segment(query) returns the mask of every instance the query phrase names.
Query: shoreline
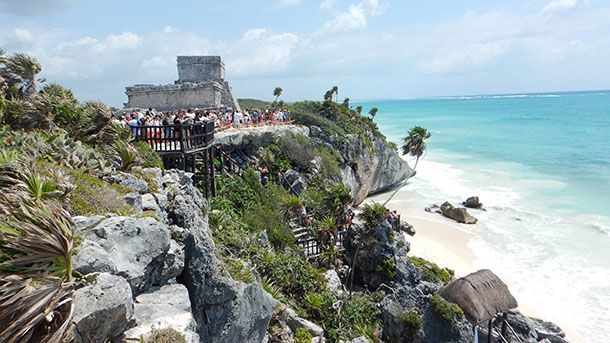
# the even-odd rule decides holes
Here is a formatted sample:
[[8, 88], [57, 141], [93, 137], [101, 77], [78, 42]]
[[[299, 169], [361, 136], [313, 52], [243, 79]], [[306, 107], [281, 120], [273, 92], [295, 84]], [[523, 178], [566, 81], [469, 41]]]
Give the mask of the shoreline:
[[[385, 206], [392, 210], [397, 210], [401, 215], [401, 219], [406, 221], [414, 227], [416, 232], [414, 236], [403, 233], [404, 237], [410, 244], [409, 256], [415, 256], [423, 258], [435, 263], [442, 267], [453, 269], [455, 273], [455, 278], [459, 278], [483, 268], [477, 268], [479, 258], [470, 246], [476, 236], [460, 228], [461, 224], [457, 223], [438, 214], [426, 212], [423, 208], [415, 208], [408, 202], [394, 199]], [[526, 316], [536, 318], [544, 318], [540, 311], [536, 310], [536, 304], [526, 303], [516, 296], [519, 305], [516, 309]], [[571, 327], [558, 323], [566, 335], [566, 339], [572, 343], [583, 343], [587, 341]], [[380, 193], [367, 198], [365, 202], [375, 201], [383, 203], [387, 197], [388, 193]], [[409, 187], [406, 185], [401, 188]]]

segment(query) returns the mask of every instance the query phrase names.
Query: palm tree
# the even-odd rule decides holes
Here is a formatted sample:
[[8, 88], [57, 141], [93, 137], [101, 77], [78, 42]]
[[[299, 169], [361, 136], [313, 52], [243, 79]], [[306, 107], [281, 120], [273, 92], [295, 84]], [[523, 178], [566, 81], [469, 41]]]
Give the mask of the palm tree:
[[347, 107], [345, 108], [349, 108], [349, 106], [350, 98], [345, 98], [342, 104], [342, 106]]
[[0, 76], [6, 84], [11, 98], [23, 98], [36, 91], [36, 86], [37, 76], [42, 69], [38, 61], [34, 58], [26, 54], [21, 53], [17, 53], [9, 57], [0, 54]]
[[376, 107], [374, 107], [370, 109], [369, 113], [371, 116], [373, 120], [376, 115], [378, 111], [378, 108]]
[[279, 87], [276, 87], [273, 92], [273, 96], [275, 96], [276, 97], [274, 101], [275, 102], [277, 102], [278, 98], [282, 95], [283, 89]]
[[355, 111], [359, 114], [363, 113], [362, 112], [363, 108], [362, 106], [357, 106], [355, 109]]
[[335, 94], [336, 98], [336, 102], [338, 103], [338, 86], [333, 86], [330, 93]]
[[426, 147], [425, 141], [432, 136], [424, 127], [416, 126], [409, 131], [408, 136], [403, 138], [404, 144], [402, 147], [402, 151], [403, 155], [408, 154], [412, 156], [416, 156], [416, 161], [414, 167], [416, 169], [420, 157], [425, 153]]

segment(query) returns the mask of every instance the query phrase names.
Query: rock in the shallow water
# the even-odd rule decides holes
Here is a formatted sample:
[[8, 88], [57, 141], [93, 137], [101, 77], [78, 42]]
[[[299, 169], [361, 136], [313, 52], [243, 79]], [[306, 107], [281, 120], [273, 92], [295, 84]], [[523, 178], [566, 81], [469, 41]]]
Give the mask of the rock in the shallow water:
[[78, 253], [74, 256], [73, 263], [73, 269], [84, 275], [96, 272], [116, 273], [116, 267], [107, 251], [102, 248], [98, 243], [85, 239], [78, 248]]
[[177, 284], [172, 285], [167, 285], [152, 293], [142, 294], [136, 298], [135, 309], [135, 319], [137, 326], [125, 332], [126, 339], [133, 339], [137, 341], [141, 335], [145, 336], [154, 329], [159, 330], [167, 328], [172, 328], [184, 336], [187, 343], [199, 343], [199, 337], [196, 331], [196, 323], [191, 312], [191, 308], [188, 291], [183, 285]]
[[450, 202], [445, 202], [440, 206], [440, 210], [443, 215], [456, 221], [460, 223], [469, 224], [474, 224], [478, 221], [476, 218], [469, 214], [465, 208], [456, 208]]
[[479, 209], [481, 209], [483, 205], [484, 204], [480, 203], [479, 198], [476, 196], [471, 196], [473, 197], [469, 197], [466, 201], [462, 202], [462, 205], [468, 208]]
[[508, 312], [506, 319], [509, 324], [520, 337], [522, 341], [538, 340], [538, 336], [534, 326], [534, 322], [529, 318], [525, 316], [516, 310], [512, 310]]
[[117, 270], [117, 274], [123, 276], [130, 284], [136, 295], [155, 285], [159, 285], [176, 276], [174, 272], [168, 276], [162, 271], [171, 269], [163, 266], [170, 246], [170, 232], [168, 226], [150, 218], [113, 217], [102, 221], [92, 229], [84, 234], [84, 237], [97, 243], [108, 253]]
[[101, 272], [96, 278], [93, 283], [75, 291], [74, 296], [74, 313], [73, 322], [75, 326], [75, 341], [79, 343], [100, 342], [106, 342], [120, 337], [123, 332], [134, 325], [132, 292], [129, 284], [121, 277]]

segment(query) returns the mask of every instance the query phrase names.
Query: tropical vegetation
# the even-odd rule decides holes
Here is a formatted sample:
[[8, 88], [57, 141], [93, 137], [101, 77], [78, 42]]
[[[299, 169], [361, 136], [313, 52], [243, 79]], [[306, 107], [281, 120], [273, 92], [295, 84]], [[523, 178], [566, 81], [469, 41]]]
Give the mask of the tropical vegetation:
[[428, 132], [427, 129], [420, 126], [415, 126], [409, 131], [407, 136], [402, 139], [404, 143], [402, 147], [402, 151], [403, 155], [410, 155], [416, 157], [416, 161], [414, 166], [414, 170], [417, 166], [419, 160], [426, 151], [426, 145], [425, 141], [431, 137], [431, 133]]

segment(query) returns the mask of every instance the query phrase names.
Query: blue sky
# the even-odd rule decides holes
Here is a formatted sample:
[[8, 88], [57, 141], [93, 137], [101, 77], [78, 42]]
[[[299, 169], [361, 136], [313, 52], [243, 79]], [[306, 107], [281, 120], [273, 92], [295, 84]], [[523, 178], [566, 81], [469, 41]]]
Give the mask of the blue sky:
[[172, 1], [110, 0], [103, 1], [67, 0], [0, 0], [0, 45], [10, 52], [24, 51], [35, 55], [42, 62], [46, 79], [73, 88], [79, 98], [100, 100], [118, 107], [126, 100], [123, 87], [137, 83], [165, 84], [177, 79], [176, 56], [183, 54], [206, 54], [223, 55], [227, 68], [227, 75], [238, 97], [271, 99], [274, 86], [282, 86], [285, 100], [317, 99], [334, 84], [340, 87], [341, 95], [356, 99], [407, 98], [427, 96], [602, 89], [610, 88], [610, 0], [540, 0], [518, 1], [451, 0], [439, 1], [379, 0], [248, 0], [223, 1], [191, 0]]

